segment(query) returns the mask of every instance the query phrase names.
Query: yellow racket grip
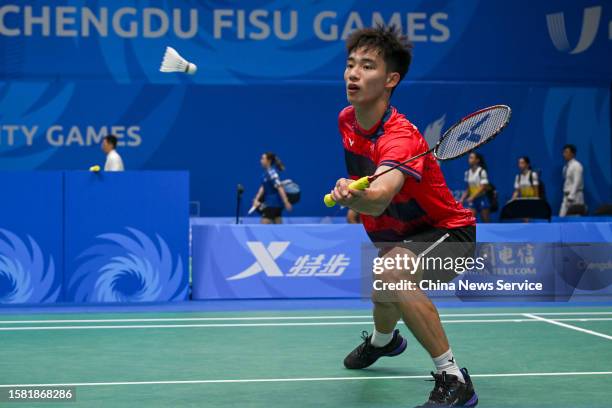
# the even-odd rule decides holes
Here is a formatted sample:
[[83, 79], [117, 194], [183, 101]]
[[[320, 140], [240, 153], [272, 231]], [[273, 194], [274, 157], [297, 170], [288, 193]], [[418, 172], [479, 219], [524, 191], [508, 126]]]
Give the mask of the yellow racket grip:
[[[369, 180], [367, 176], [361, 178], [350, 183], [348, 187], [353, 190], [363, 190], [367, 189], [370, 185]], [[331, 194], [326, 194], [323, 201], [327, 207], [331, 207], [335, 206], [336, 202], [332, 198]]]

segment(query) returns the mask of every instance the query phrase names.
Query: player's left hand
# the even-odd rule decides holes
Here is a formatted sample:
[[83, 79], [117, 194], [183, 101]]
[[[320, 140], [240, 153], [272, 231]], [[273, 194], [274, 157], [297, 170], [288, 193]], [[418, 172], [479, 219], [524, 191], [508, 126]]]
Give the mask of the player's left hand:
[[336, 182], [336, 186], [331, 192], [332, 197], [336, 203], [342, 206], [349, 207], [354, 203], [364, 196], [365, 192], [364, 191], [349, 189], [349, 184], [353, 182], [353, 180], [342, 178]]

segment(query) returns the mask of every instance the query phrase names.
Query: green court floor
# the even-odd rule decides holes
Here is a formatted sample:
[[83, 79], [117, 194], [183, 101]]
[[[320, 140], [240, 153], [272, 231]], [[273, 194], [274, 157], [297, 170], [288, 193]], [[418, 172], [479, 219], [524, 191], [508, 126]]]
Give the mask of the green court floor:
[[[431, 360], [405, 327], [400, 328], [410, 341], [407, 351], [399, 357], [382, 359], [369, 369], [350, 372], [342, 367], [343, 357], [359, 343], [361, 330], [371, 330], [371, 318], [363, 311], [319, 310], [233, 313], [61, 314], [0, 316], [0, 387], [41, 385], [76, 386], [77, 401], [72, 403], [4, 403], [3, 406], [134, 407], [368, 407], [411, 407], [424, 401], [433, 385], [426, 380], [432, 367]], [[610, 407], [612, 393], [612, 308], [594, 307], [576, 308], [484, 308], [439, 310], [459, 364], [468, 367], [473, 376], [482, 407]]]

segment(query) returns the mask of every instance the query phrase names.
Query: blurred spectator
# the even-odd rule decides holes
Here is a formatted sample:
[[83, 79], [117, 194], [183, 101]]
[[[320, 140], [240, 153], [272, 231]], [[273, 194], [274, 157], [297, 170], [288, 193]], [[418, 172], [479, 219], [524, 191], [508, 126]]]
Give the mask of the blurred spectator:
[[491, 186], [490, 185], [486, 168], [486, 164], [482, 155], [473, 151], [468, 157], [469, 168], [465, 173], [465, 180], [467, 187], [462, 196], [460, 201], [466, 203], [466, 207], [471, 210], [475, 217], [478, 213], [484, 223], [489, 222], [490, 218], [490, 213], [491, 203], [487, 193]]
[[277, 172], [284, 171], [285, 166], [277, 155], [271, 152], [265, 152], [260, 159], [260, 163], [264, 171], [261, 185], [253, 201], [253, 206], [258, 209], [262, 216], [261, 221], [262, 224], [282, 224], [282, 213], [283, 207], [288, 211], [292, 211], [292, 205], [289, 200]]
[[106, 161], [104, 167], [104, 171], [110, 171], [115, 172], [124, 171], [124, 167], [123, 162], [121, 157], [116, 150], [117, 142], [118, 140], [116, 136], [112, 135], [106, 135], [103, 140], [101, 147], [106, 155]]
[[539, 197], [539, 181], [538, 174], [532, 170], [530, 160], [527, 156], [523, 156], [518, 159], [519, 174], [516, 175], [514, 185], [514, 192], [512, 196], [512, 200], [519, 198], [530, 198]]
[[577, 152], [576, 146], [569, 144], [564, 146], [562, 153], [566, 163], [563, 169], [563, 176], [564, 180], [563, 189], [563, 200], [561, 206], [559, 216], [564, 216], [573, 214], [576, 215], [586, 213], [586, 208], [584, 200], [583, 185], [583, 167], [581, 163], [577, 161], [575, 157]]

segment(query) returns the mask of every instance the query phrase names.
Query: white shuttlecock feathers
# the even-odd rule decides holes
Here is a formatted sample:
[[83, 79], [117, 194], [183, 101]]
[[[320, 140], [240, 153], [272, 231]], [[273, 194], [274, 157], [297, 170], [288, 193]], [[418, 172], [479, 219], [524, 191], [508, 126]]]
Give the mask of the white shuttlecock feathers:
[[181, 72], [190, 74], [194, 75], [197, 70], [197, 66], [194, 64], [184, 59], [176, 50], [171, 47], [167, 47], [160, 68], [160, 72]]

